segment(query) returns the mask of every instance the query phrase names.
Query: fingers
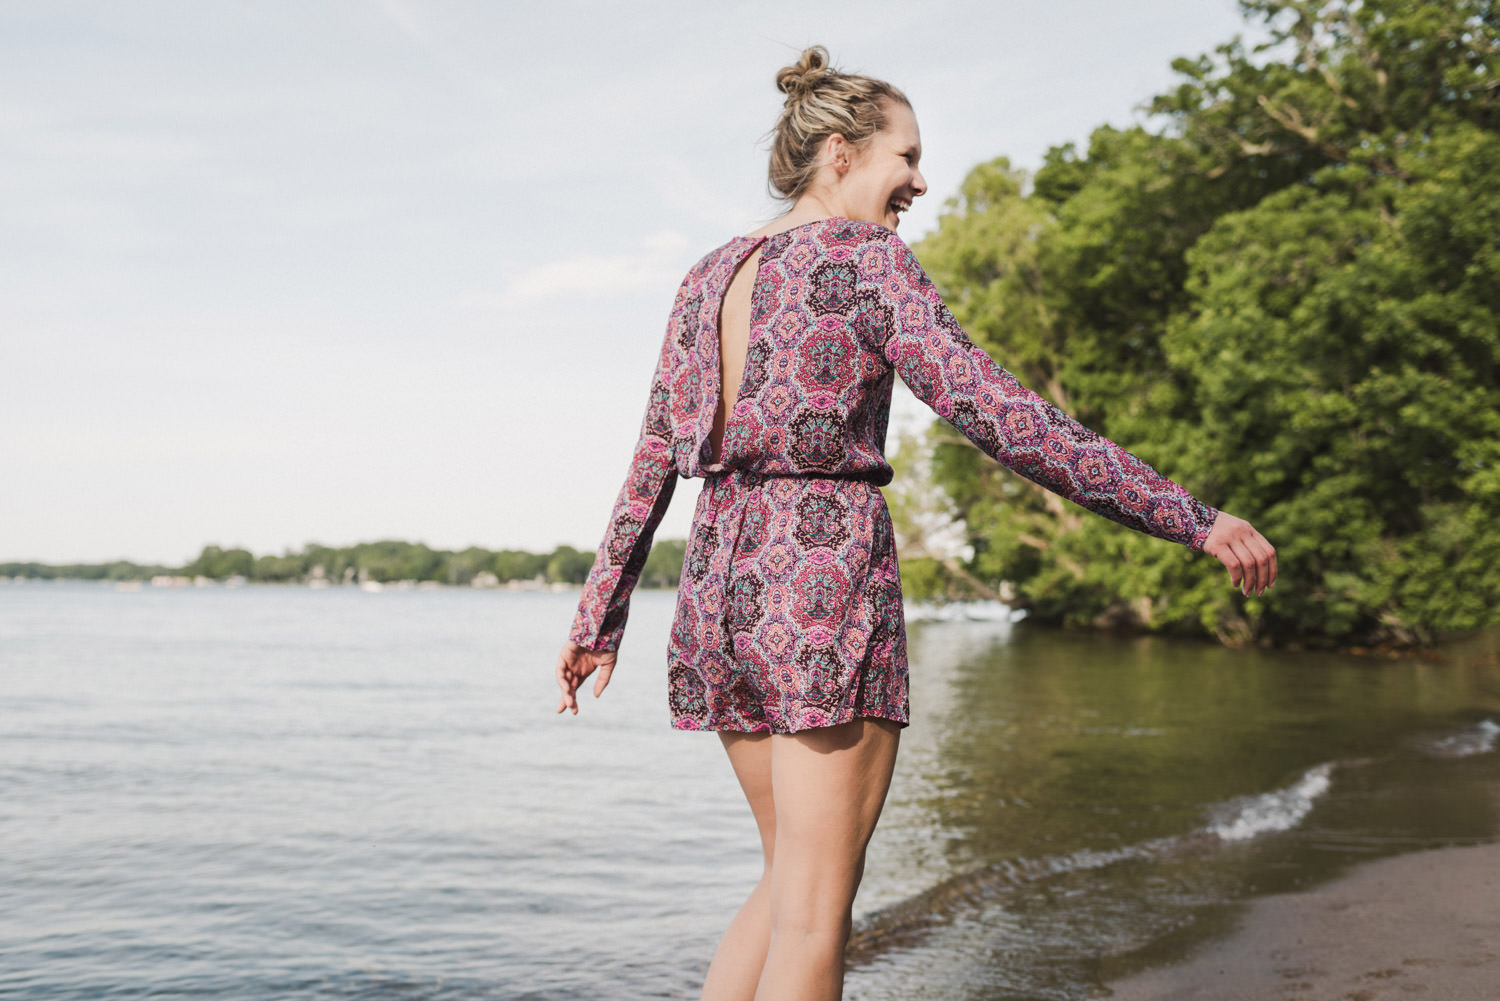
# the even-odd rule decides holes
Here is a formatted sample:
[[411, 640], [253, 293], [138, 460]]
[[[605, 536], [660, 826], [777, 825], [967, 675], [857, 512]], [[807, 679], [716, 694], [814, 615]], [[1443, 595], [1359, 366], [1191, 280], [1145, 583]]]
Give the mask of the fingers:
[[1254, 542], [1254, 546], [1257, 563], [1257, 569], [1260, 582], [1260, 590], [1256, 593], [1264, 593], [1274, 582], [1275, 577], [1274, 566], [1274, 550], [1266, 540], [1257, 533]]
[[1249, 546], [1248, 541], [1238, 539], [1230, 544], [1233, 552], [1240, 565], [1241, 574], [1240, 591], [1247, 596], [1258, 591], [1259, 587], [1259, 564]]
[[1225, 566], [1230, 576], [1231, 586], [1240, 589], [1245, 576], [1241, 555], [1236, 550], [1232, 542], [1225, 542], [1215, 555]]
[[1273, 546], [1256, 530], [1249, 528], [1248, 550], [1254, 563], [1256, 582], [1254, 593], [1262, 594], [1274, 585], [1277, 574], [1276, 554]]
[[601, 695], [608, 683], [615, 663], [614, 652], [598, 651], [580, 647], [570, 642], [565, 645], [558, 659], [556, 677], [561, 693], [556, 713], [570, 710], [575, 716], [579, 710], [577, 695], [578, 688], [597, 668], [599, 672], [593, 690], [596, 698]]
[[578, 710], [576, 698], [576, 690], [583, 678], [575, 671], [568, 656], [566, 648], [559, 658], [556, 670], [556, 678], [561, 691], [561, 696], [556, 712], [561, 713], [570, 708], [576, 716]]
[[597, 698], [601, 696], [610, 679], [614, 664], [611, 662], [600, 663], [598, 678], [597, 676], [593, 690], [593, 695]]
[[1244, 595], [1262, 595], [1275, 583], [1277, 572], [1275, 548], [1259, 533], [1251, 529], [1249, 538], [1231, 543], [1230, 547], [1240, 565], [1241, 589]]
[[1242, 593], [1247, 596], [1259, 594], [1260, 584], [1259, 563], [1246, 545], [1243, 559], [1245, 560], [1245, 578]]
[[1222, 513], [1211, 537], [1214, 541], [1212, 548], [1206, 543], [1204, 548], [1221, 561], [1230, 574], [1231, 584], [1247, 596], [1264, 594], [1275, 582], [1278, 572], [1275, 548], [1248, 522]]

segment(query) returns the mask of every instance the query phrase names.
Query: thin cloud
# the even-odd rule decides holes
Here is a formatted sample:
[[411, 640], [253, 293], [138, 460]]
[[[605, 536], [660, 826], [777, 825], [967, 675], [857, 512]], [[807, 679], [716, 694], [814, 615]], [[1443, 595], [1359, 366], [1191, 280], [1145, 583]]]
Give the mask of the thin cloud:
[[636, 251], [619, 254], [581, 254], [521, 269], [508, 277], [502, 290], [489, 296], [465, 297], [470, 304], [489, 302], [501, 306], [521, 305], [546, 300], [610, 299], [626, 295], [661, 295], [674, 289], [682, 279], [684, 254], [691, 246], [691, 238], [679, 232], [663, 231], [647, 236]]
[[513, 97], [511, 89], [474, 66], [471, 61], [452, 46], [439, 39], [420, 14], [397, 0], [379, 0], [379, 7], [400, 33], [433, 58], [454, 81], [490, 100], [501, 101]]

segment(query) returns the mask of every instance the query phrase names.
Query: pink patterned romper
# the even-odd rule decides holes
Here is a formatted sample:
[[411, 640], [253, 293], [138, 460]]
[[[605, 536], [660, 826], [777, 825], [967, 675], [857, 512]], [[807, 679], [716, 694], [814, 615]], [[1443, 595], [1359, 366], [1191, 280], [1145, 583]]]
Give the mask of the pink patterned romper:
[[[890, 515], [879, 487], [893, 479], [884, 451], [894, 374], [898, 374], [915, 395], [994, 459], [1069, 500], [1139, 531], [1200, 550], [1218, 513], [1127, 451], [1092, 432], [1020, 384], [966, 336], [905, 243], [885, 226], [833, 217], [762, 238], [736, 237], [695, 264], [677, 292], [630, 467], [583, 591], [569, 637], [586, 648], [618, 650], [630, 599], [678, 476], [707, 478], [695, 509], [667, 652], [671, 720], [675, 729], [792, 732], [870, 716], [908, 723], [908, 672], [901, 586]], [[762, 251], [752, 288], [749, 339], [743, 379], [724, 431], [720, 461], [712, 464], [710, 433], [721, 394], [718, 321], [722, 299], [737, 268], [760, 245]]]

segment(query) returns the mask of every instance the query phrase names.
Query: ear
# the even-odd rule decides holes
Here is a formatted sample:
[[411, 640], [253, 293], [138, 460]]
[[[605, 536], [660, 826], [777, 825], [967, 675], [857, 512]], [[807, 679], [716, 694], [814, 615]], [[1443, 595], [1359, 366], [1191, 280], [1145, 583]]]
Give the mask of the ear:
[[824, 141], [825, 162], [831, 165], [841, 176], [847, 172], [853, 152], [852, 148], [843, 135], [839, 134], [831, 134]]

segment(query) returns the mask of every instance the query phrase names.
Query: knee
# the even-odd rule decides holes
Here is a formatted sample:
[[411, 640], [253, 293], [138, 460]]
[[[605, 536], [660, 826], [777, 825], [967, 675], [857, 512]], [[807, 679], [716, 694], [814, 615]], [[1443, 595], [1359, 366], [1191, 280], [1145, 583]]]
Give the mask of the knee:
[[845, 950], [850, 937], [850, 925], [846, 920], [832, 926], [810, 923], [773, 921], [770, 929], [770, 942], [780, 949], [790, 949], [800, 953], [834, 956], [841, 955]]
[[787, 944], [795, 943], [804, 947], [840, 951], [845, 947], [852, 931], [852, 901], [841, 895], [836, 896], [802, 893], [790, 896], [783, 894], [773, 899], [771, 911], [771, 932], [773, 937]]

